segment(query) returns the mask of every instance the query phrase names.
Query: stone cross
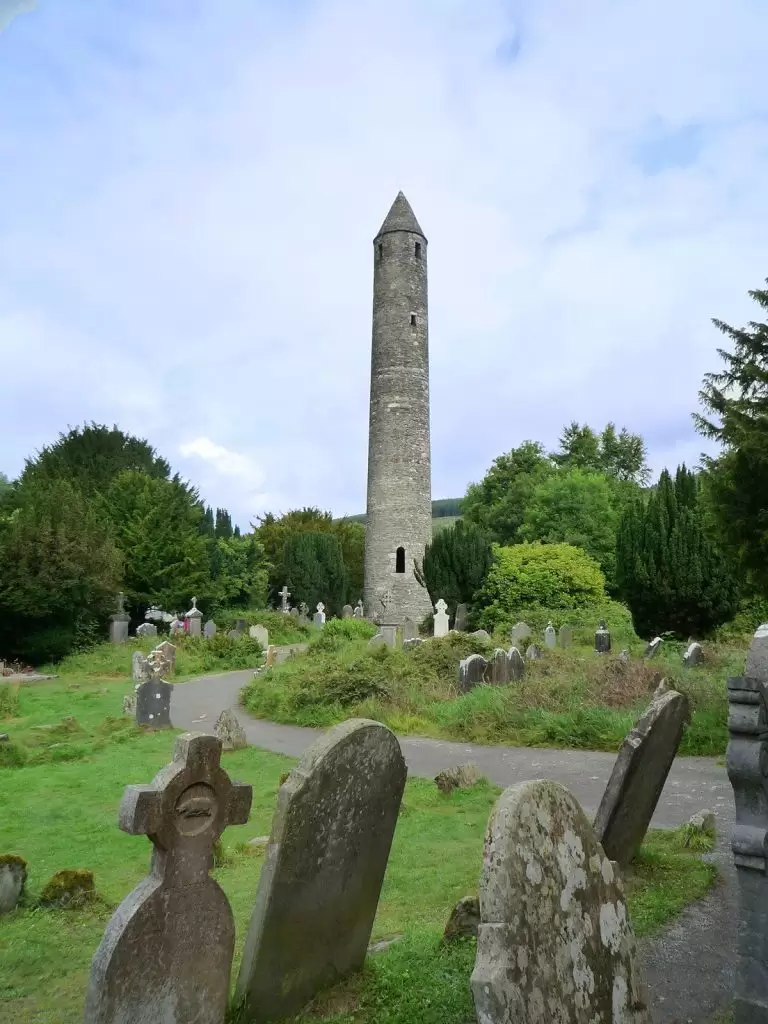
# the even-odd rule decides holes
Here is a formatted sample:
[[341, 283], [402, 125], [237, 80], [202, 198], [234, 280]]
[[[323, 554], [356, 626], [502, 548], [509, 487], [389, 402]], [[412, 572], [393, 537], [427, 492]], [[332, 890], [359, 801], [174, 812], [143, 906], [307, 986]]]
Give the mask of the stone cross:
[[119, 593], [116, 599], [116, 612], [110, 616], [110, 643], [123, 643], [128, 639], [130, 618], [125, 609], [125, 594]]
[[449, 619], [447, 613], [447, 605], [444, 599], [440, 598], [435, 605], [435, 613], [433, 617], [434, 621], [433, 636], [440, 637], [447, 635], [449, 628]]
[[186, 613], [185, 617], [189, 624], [189, 635], [200, 637], [202, 634], [202, 613], [197, 607], [197, 597], [192, 597], [192, 608]]
[[281, 601], [281, 612], [284, 614], [289, 614], [289, 610], [288, 599], [291, 595], [285, 583], [283, 587], [279, 594]]
[[119, 828], [132, 835], [147, 835], [153, 844], [150, 873], [124, 900], [111, 919], [93, 959], [85, 1005], [85, 1024], [164, 1024], [192, 1020], [197, 1024], [221, 1024], [226, 1015], [235, 932], [233, 916], [225, 894], [209, 874], [213, 861], [213, 846], [228, 825], [247, 823], [253, 794], [250, 785], [231, 781], [220, 765], [221, 743], [215, 736], [187, 732], [177, 739], [171, 764], [162, 769], [149, 786], [127, 786], [119, 810]]
[[364, 618], [364, 609], [363, 605], [362, 600], [359, 600], [354, 608], [353, 617], [358, 618]]

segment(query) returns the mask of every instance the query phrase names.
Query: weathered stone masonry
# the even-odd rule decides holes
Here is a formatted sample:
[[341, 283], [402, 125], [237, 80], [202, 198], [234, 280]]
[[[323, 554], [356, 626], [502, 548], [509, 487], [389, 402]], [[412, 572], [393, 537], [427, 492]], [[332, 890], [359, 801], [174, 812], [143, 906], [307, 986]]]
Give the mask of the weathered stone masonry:
[[428, 593], [415, 578], [414, 560], [420, 567], [426, 545], [431, 539], [431, 474], [429, 404], [427, 240], [404, 195], [400, 191], [374, 241], [374, 284], [364, 603], [368, 618], [398, 624], [407, 618], [418, 621], [432, 610]]

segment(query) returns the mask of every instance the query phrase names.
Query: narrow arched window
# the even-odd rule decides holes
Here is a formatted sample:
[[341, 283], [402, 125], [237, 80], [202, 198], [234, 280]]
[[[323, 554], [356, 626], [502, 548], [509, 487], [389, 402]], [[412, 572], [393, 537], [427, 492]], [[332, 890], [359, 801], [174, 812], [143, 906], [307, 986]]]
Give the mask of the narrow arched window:
[[383, 260], [383, 244], [379, 242], [378, 247], [378, 254], [379, 260]]
[[397, 548], [396, 555], [396, 573], [401, 574], [405, 574], [405, 550], [402, 546]]
[[421, 242], [415, 242], [415, 258], [420, 261], [422, 255], [421, 246]]
[[415, 327], [417, 322], [415, 313], [411, 313], [410, 316], [410, 326]]

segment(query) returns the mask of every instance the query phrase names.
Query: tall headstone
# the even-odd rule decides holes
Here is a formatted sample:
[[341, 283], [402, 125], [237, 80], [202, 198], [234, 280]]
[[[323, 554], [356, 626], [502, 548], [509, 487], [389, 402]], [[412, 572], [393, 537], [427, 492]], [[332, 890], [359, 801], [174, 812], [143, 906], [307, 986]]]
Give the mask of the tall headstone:
[[146, 657], [139, 651], [134, 651], [132, 658], [132, 681], [141, 683], [147, 680], [151, 674], [151, 666]]
[[468, 605], [465, 603], [458, 603], [456, 609], [454, 627], [457, 631], [466, 631], [468, 622]]
[[461, 693], [466, 693], [477, 686], [486, 683], [489, 670], [489, 662], [479, 654], [472, 654], [459, 662], [459, 682], [458, 686]]
[[236, 987], [236, 1000], [246, 1003], [245, 1021], [262, 1022], [297, 1013], [317, 992], [363, 966], [406, 779], [406, 766], [395, 735], [379, 723], [357, 719], [333, 727], [307, 751], [279, 790], [278, 800]]
[[406, 618], [403, 623], [401, 632], [403, 643], [407, 642], [407, 641], [419, 638], [419, 632], [417, 624], [413, 620]]
[[667, 778], [689, 716], [688, 698], [676, 691], [670, 690], [654, 700], [624, 740], [619, 752], [595, 818], [594, 828], [607, 855], [624, 867], [628, 865], [641, 845]]
[[609, 653], [611, 649], [611, 635], [606, 625], [605, 620], [600, 620], [598, 628], [595, 634], [595, 649], [598, 654], [602, 654]]
[[353, 618], [364, 618], [364, 609], [362, 601], [363, 600], [359, 600], [356, 605], [353, 612]]
[[353, 617], [354, 609], [350, 604], [345, 604], [342, 609], [342, 619], [348, 619]]
[[447, 603], [441, 598], [436, 602], [433, 618], [433, 637], [441, 637], [447, 635], [449, 628], [449, 618], [447, 612]]
[[197, 597], [192, 597], [192, 608], [186, 613], [185, 618], [188, 624], [188, 631], [190, 636], [199, 637], [202, 635], [202, 613], [197, 607]]
[[249, 636], [253, 639], [257, 640], [265, 651], [269, 645], [269, 637], [268, 630], [262, 624], [254, 624], [249, 629]]
[[315, 627], [320, 627], [324, 626], [326, 619], [324, 603], [320, 602], [317, 605], [317, 609], [313, 617], [313, 623]]
[[524, 641], [529, 639], [532, 634], [529, 626], [524, 622], [518, 622], [510, 631], [510, 639], [513, 645], [519, 648], [524, 646]]
[[566, 649], [572, 647], [573, 635], [572, 627], [566, 624], [560, 627], [559, 634], [559, 645], [562, 649]]
[[119, 820], [120, 829], [132, 835], [148, 835], [154, 847], [150, 873], [124, 900], [110, 921], [92, 963], [85, 1005], [85, 1024], [217, 1024], [222, 1024], [227, 1008], [235, 932], [233, 915], [224, 892], [209, 875], [213, 860], [213, 846], [228, 825], [247, 823], [252, 799], [251, 786], [231, 781], [220, 765], [221, 743], [214, 736], [188, 733], [177, 738], [172, 763], [161, 770], [149, 786], [127, 786], [120, 805]]
[[509, 681], [509, 665], [507, 653], [505, 650], [498, 648], [494, 650], [490, 660], [490, 678], [489, 680], [492, 685], [506, 685]]
[[211, 639], [216, 636], [217, 630], [216, 623], [212, 619], [207, 621], [204, 625], [203, 630], [203, 634], [206, 639]]
[[130, 617], [125, 608], [125, 597], [121, 592], [116, 598], [117, 609], [115, 613], [110, 616], [110, 642], [116, 644], [125, 642], [129, 635]]
[[173, 684], [166, 682], [158, 676], [153, 676], [145, 682], [140, 683], [136, 688], [136, 721], [137, 725], [151, 729], [172, 728], [170, 709]]
[[554, 649], [557, 645], [557, 634], [550, 620], [544, 632], [544, 643], [548, 650]]
[[745, 676], [728, 678], [729, 723], [729, 740], [726, 757], [727, 772], [733, 789], [735, 806], [735, 823], [731, 832], [733, 854], [739, 889], [740, 925], [738, 935], [739, 957], [734, 1005], [734, 1024], [763, 1024], [768, 1018], [768, 979], [766, 947], [766, 917], [768, 905], [768, 744], [768, 624], [762, 624], [755, 633], [747, 656]]
[[309, 609], [308, 605], [304, 602], [300, 602], [299, 607], [299, 623], [303, 625], [309, 625], [309, 616], [308, 618]]
[[525, 673], [525, 662], [519, 650], [514, 646], [509, 648], [507, 653], [508, 667], [508, 676], [510, 681], [515, 681], [521, 679]]
[[286, 585], [284, 584], [282, 589], [279, 593], [281, 601], [281, 612], [284, 614], [289, 614], [290, 610], [288, 599], [291, 595]]
[[564, 787], [552, 781], [531, 781], [506, 789], [494, 808], [487, 828], [479, 894], [480, 914], [476, 961], [470, 983], [479, 1024], [546, 1024], [556, 1020], [572, 1024], [650, 1024], [646, 993], [636, 963], [636, 947], [621, 883], [577, 801]]
[[683, 657], [683, 665], [686, 667], [696, 667], [702, 664], [704, 660], [703, 648], [699, 642], [692, 642], [688, 647]]

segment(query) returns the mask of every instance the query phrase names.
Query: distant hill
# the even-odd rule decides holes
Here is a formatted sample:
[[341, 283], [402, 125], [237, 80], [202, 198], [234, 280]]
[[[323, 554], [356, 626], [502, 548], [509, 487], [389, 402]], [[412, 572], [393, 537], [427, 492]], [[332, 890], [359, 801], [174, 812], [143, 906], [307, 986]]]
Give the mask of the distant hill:
[[[440, 529], [454, 524], [457, 519], [461, 518], [461, 498], [446, 498], [432, 501], [432, 516], [433, 522], [440, 521]], [[343, 517], [350, 521], [366, 524], [366, 513]]]

